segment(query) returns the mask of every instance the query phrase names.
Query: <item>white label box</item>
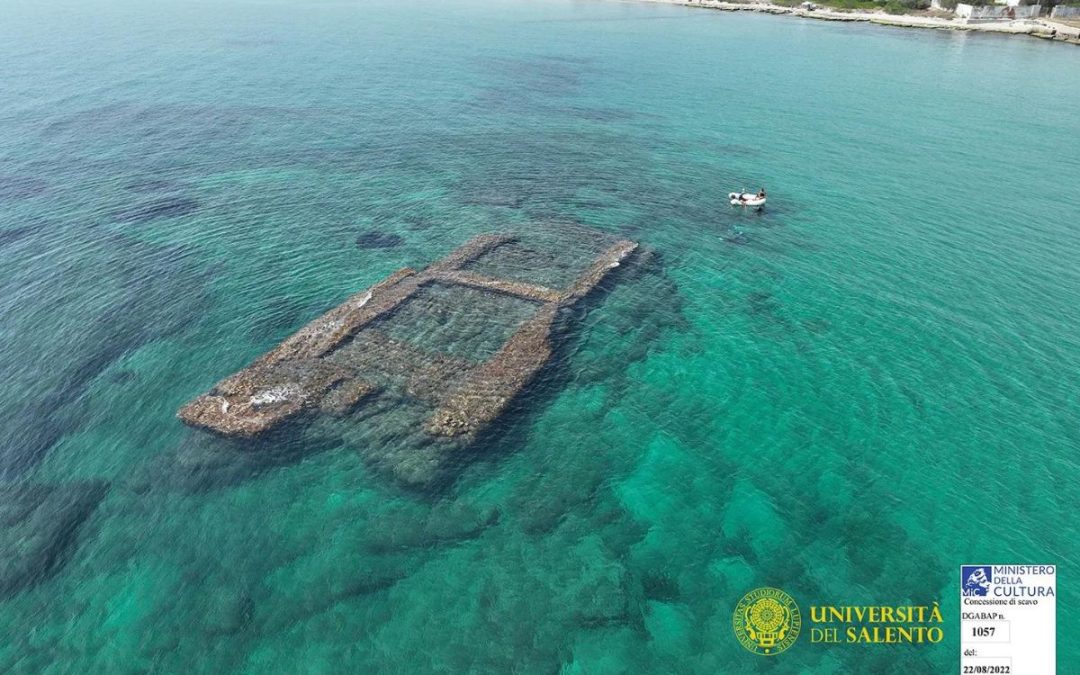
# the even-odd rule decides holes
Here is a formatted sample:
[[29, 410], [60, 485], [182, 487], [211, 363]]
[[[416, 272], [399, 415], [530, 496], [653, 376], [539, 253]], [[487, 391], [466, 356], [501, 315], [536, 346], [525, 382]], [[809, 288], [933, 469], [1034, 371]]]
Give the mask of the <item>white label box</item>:
[[961, 566], [960, 582], [961, 602], [961, 644], [960, 671], [962, 675], [1056, 675], [1056, 565], [1009, 565], [973, 564]]

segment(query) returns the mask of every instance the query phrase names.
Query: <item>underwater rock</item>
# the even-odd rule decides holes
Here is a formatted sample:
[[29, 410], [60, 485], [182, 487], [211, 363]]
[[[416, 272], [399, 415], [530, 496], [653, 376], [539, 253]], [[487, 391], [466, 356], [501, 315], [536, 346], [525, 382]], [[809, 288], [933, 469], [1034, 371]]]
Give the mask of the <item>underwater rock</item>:
[[347, 414], [365, 398], [377, 391], [377, 387], [361, 380], [353, 379], [340, 382], [326, 394], [320, 403], [320, 409], [326, 412], [341, 415]]
[[575, 465], [562, 467], [560, 471], [537, 473], [530, 477], [515, 494], [513, 498], [517, 519], [525, 533], [534, 536], [548, 533], [556, 529], [564, 520], [568, 514], [595, 500], [597, 494], [607, 477], [609, 469], [604, 462], [596, 459], [584, 459]]
[[359, 248], [366, 249], [377, 249], [394, 248], [405, 244], [405, 238], [397, 234], [377, 231], [367, 231], [357, 237], [356, 244]]
[[751, 238], [749, 234], [744, 231], [734, 231], [733, 233], [723, 236], [723, 241], [726, 243], [737, 246], [747, 245], [751, 242]]
[[814, 334], [822, 334], [827, 332], [832, 328], [829, 320], [822, 318], [815, 318], [811, 319], [808, 319], [801, 322], [805, 329]]
[[614, 567], [604, 573], [584, 580], [574, 591], [577, 619], [581, 625], [592, 628], [627, 622], [629, 616], [629, 602], [630, 596], [626, 582], [625, 575], [621, 569]]
[[378, 527], [372, 526], [367, 534], [366, 548], [373, 553], [399, 552], [411, 549], [426, 548], [454, 543], [476, 538], [486, 529], [499, 521], [500, 511], [494, 506], [481, 507], [450, 501], [440, 501], [433, 506], [426, 516], [409, 511], [381, 515], [378, 519]]
[[210, 635], [231, 635], [239, 632], [251, 623], [254, 612], [254, 601], [249, 595], [233, 591], [221, 591], [216, 593], [208, 594], [204, 597], [205, 607], [202, 615], [202, 622], [205, 632]]
[[644, 597], [650, 600], [654, 600], [667, 603], [679, 601], [680, 596], [680, 590], [677, 580], [673, 579], [668, 575], [661, 573], [646, 573], [641, 576], [641, 584]]
[[255, 607], [256, 622], [265, 632], [282, 630], [351, 598], [384, 591], [406, 577], [418, 562], [398, 556], [366, 556], [350, 565], [328, 565], [323, 551], [300, 558], [270, 575], [274, 592], [267, 602], [257, 603]]
[[196, 491], [226, 485], [236, 484], [258, 473], [270, 464], [269, 459], [217, 440], [190, 435], [182, 441], [174, 451], [159, 458], [160, 477], [191, 491]]
[[0, 485], [0, 598], [33, 585], [54, 573], [62, 566], [75, 543], [80, 526], [90, 516], [109, 489], [106, 482], [89, 481], [59, 485], [20, 484], [12, 485]]
[[191, 214], [199, 208], [199, 202], [192, 198], [175, 196], [177, 197], [166, 197], [148, 202], [115, 212], [112, 217], [116, 222], [137, 223], [144, 223], [155, 219], [181, 216]]

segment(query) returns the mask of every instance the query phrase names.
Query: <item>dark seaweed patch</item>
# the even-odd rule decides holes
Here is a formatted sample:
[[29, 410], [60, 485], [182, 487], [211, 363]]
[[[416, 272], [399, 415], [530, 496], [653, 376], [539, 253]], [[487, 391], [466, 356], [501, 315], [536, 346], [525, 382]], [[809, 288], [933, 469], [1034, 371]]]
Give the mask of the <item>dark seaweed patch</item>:
[[108, 484], [95, 481], [54, 486], [24, 484], [0, 486], [0, 597], [4, 597], [35, 584], [55, 573], [64, 563], [77, 539], [78, 529], [94, 510], [107, 492]]
[[131, 336], [132, 341], [120, 340], [107, 341], [84, 355], [81, 359], [71, 361], [69, 368], [62, 373], [58, 385], [47, 395], [38, 400], [23, 401], [0, 409], [0, 418], [3, 422], [0, 433], [0, 479], [20, 475], [38, 463], [52, 446], [65, 436], [75, 432], [81, 425], [83, 416], [74, 404], [81, 395], [89, 383], [132, 348], [140, 339], [136, 336]]
[[908, 386], [904, 385], [900, 385], [900, 390], [920, 415], [925, 414], [926, 410], [925, 400], [922, 394]]
[[287, 296], [278, 296], [267, 300], [259, 310], [248, 331], [248, 336], [255, 341], [260, 341], [272, 337], [276, 337], [280, 334], [296, 327], [304, 311], [304, 306], [299, 302]]
[[41, 194], [48, 188], [47, 183], [43, 180], [31, 177], [12, 175], [0, 175], [0, 199], [19, 199], [31, 197]]
[[503, 75], [513, 86], [526, 92], [547, 97], [567, 96], [578, 92], [582, 85], [582, 75], [586, 69], [584, 62], [575, 62], [557, 58], [538, 57], [540, 58], [499, 58], [493, 60], [493, 69]]
[[39, 462], [51, 447], [67, 434], [72, 433], [80, 426], [82, 417], [78, 412], [67, 408], [58, 409], [51, 397], [38, 401], [29, 401], [4, 408], [0, 407], [0, 476], [0, 482], [11, 479], [24, 473]]
[[113, 372], [108, 376], [108, 381], [114, 384], [126, 384], [131, 382], [137, 378], [137, 374], [133, 371], [128, 369], [121, 369]]
[[24, 226], [12, 229], [0, 231], [0, 247], [12, 244], [32, 234], [40, 228], [32, 226]]
[[180, 182], [166, 179], [146, 179], [129, 183], [124, 187], [129, 191], [141, 193], [154, 193], [178, 191], [185, 186]]
[[652, 574], [646, 573], [641, 577], [642, 590], [645, 597], [652, 600], [657, 600], [663, 602], [677, 602], [681, 595], [678, 582], [670, 577], [662, 573]]
[[404, 237], [391, 233], [372, 230], [359, 235], [356, 240], [356, 244], [359, 248], [366, 249], [382, 249], [398, 247], [405, 243]]
[[336, 447], [337, 439], [314, 433], [301, 433], [302, 423], [298, 422], [258, 440], [242, 440], [226, 439], [195, 433], [189, 434], [174, 448], [151, 459], [134, 471], [128, 483], [129, 488], [140, 494], [156, 489], [175, 490], [191, 493], [200, 493], [238, 485], [253, 479], [272, 469], [297, 463], [305, 458]]
[[756, 315], [767, 314], [774, 312], [778, 309], [778, 304], [771, 293], [767, 291], [755, 291], [748, 294], [747, 299], [751, 313]]
[[487, 111], [498, 109], [573, 118], [606, 123], [636, 119], [640, 113], [629, 109], [589, 106], [570, 102], [585, 90], [586, 76], [599, 72], [588, 59], [571, 59], [549, 56], [518, 58], [497, 58], [486, 61], [483, 66], [490, 71], [495, 84], [484, 89], [469, 105]]
[[144, 223], [160, 218], [176, 217], [190, 214], [197, 210], [199, 206], [198, 201], [192, 198], [184, 197], [166, 197], [134, 206], [130, 208], [121, 210], [113, 214], [113, 219], [118, 222], [137, 223]]
[[[107, 232], [84, 245], [99, 248], [104, 258], [76, 258], [59, 260], [73, 289], [93, 288], [99, 302], [92, 315], [84, 317], [79, 334], [13, 335], [7, 358], [0, 357], [0, 376], [8, 385], [9, 396], [0, 396], [0, 481], [11, 481], [37, 464], [55, 443], [78, 430], [85, 418], [84, 396], [91, 382], [111, 368], [113, 364], [147, 342], [187, 329], [192, 318], [203, 315], [203, 305], [208, 299], [203, 288], [203, 277], [187, 265], [185, 251], [179, 247], [161, 247]], [[85, 307], [86, 294], [74, 294], [59, 301], [52, 297], [48, 283], [56, 268], [45, 264], [25, 268], [12, 276], [0, 277], [0, 297], [12, 297], [12, 289], [23, 289], [18, 303], [4, 308], [14, 322], [24, 321], [27, 314], [39, 315], [60, 321]], [[28, 238], [42, 260], [53, 261], [59, 250], [43, 237]], [[12, 354], [34, 354], [33, 358], [13, 358]]]

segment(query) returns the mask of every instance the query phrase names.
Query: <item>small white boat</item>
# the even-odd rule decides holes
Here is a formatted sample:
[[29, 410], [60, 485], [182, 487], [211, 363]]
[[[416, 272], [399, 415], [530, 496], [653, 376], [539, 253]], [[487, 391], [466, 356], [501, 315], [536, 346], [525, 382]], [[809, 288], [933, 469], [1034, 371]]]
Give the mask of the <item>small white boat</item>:
[[768, 199], [764, 196], [760, 196], [755, 193], [740, 193], [734, 192], [729, 194], [730, 203], [734, 206], [759, 207], [763, 207]]

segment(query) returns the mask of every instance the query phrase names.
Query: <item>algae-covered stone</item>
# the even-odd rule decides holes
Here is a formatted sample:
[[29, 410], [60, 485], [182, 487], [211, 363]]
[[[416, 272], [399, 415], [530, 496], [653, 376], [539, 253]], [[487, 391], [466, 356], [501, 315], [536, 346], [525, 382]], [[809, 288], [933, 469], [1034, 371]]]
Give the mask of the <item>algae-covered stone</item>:
[[621, 569], [613, 567], [604, 572], [583, 581], [576, 589], [575, 595], [578, 618], [582, 625], [590, 627], [624, 622], [628, 619], [629, 601], [629, 594], [624, 573]]
[[433, 507], [415, 506], [381, 514], [375, 520], [367, 533], [366, 546], [368, 550], [380, 553], [399, 551], [416, 548], [427, 548], [474, 538], [478, 536], [488, 527], [498, 522], [500, 513], [495, 505], [476, 505], [449, 500], [436, 503]]
[[673, 659], [678, 659], [683, 655], [691, 653], [691, 645], [693, 634], [693, 624], [692, 617], [685, 606], [652, 601], [647, 603], [645, 614], [645, 626], [654, 649]]
[[791, 550], [787, 545], [789, 539], [787, 525], [777, 512], [775, 506], [767, 494], [757, 488], [748, 479], [740, 479], [736, 483], [727, 507], [722, 527], [722, 534], [726, 539], [745, 541], [758, 559], [765, 560], [780, 552]]
[[340, 415], [346, 414], [358, 405], [363, 399], [377, 391], [377, 387], [360, 379], [350, 379], [340, 383], [331, 390], [323, 399], [320, 406], [325, 411]]
[[251, 623], [254, 611], [254, 602], [250, 595], [231, 589], [207, 595], [204, 599], [204, 612], [201, 617], [204, 629], [209, 635], [225, 635], [237, 633], [242, 630]]
[[[412, 561], [399, 556], [369, 555], [347, 550], [342, 545], [335, 545], [336, 551], [315, 551], [279, 569], [268, 577], [269, 596], [254, 608], [256, 620], [267, 630], [280, 630], [329, 609], [336, 604], [351, 598], [386, 590], [408, 575]], [[334, 560], [334, 564], [327, 564], [328, 560]]]

